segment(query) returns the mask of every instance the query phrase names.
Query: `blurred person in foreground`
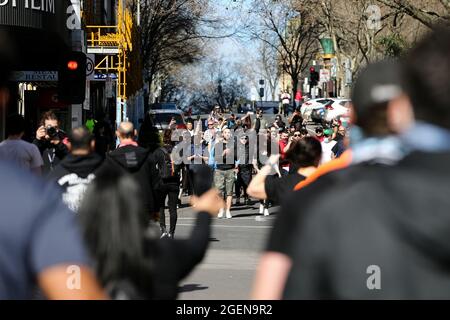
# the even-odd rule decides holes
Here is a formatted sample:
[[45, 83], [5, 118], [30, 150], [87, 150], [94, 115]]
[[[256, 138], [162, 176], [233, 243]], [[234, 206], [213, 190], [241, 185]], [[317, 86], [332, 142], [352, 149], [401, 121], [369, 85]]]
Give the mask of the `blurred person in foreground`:
[[17, 114], [9, 116], [6, 120], [6, 129], [7, 139], [0, 143], [0, 160], [9, 162], [14, 165], [33, 173], [40, 175], [42, 171], [43, 160], [38, 148], [34, 145], [21, 139], [25, 132], [25, 121], [23, 116]]
[[[450, 254], [449, 238], [450, 176], [448, 165], [450, 158], [450, 28], [436, 28], [428, 35], [404, 59], [404, 70], [407, 93], [413, 105], [416, 123], [401, 136], [402, 145], [410, 152], [395, 165], [383, 165], [379, 164], [352, 166], [344, 172], [336, 172], [336, 178], [341, 179], [335, 196], [325, 203], [309, 208], [308, 215], [297, 227], [298, 236], [293, 239], [300, 245], [293, 251], [293, 263], [283, 296], [288, 299], [306, 298], [401, 299], [450, 299], [448, 258]], [[388, 110], [392, 124], [397, 126], [406, 114], [397, 108]], [[362, 156], [356, 149], [352, 152], [354, 158]], [[385, 88], [380, 94], [385, 94], [394, 88]], [[324, 236], [324, 230], [330, 231]]]
[[211, 216], [215, 216], [218, 210], [223, 206], [223, 202], [216, 191], [212, 189], [201, 196], [192, 198], [192, 203], [198, 213], [197, 221], [189, 238], [181, 240], [161, 239], [157, 226], [148, 224], [147, 214], [141, 198], [138, 197], [139, 186], [131, 176], [125, 172], [115, 172], [107, 169], [101, 171], [91, 187], [80, 210], [81, 223], [86, 241], [91, 254], [96, 263], [96, 274], [112, 299], [175, 299], [178, 294], [178, 286], [181, 280], [186, 277], [203, 258], [209, 243]]
[[[307, 242], [297, 239], [297, 234], [303, 234], [299, 229], [306, 217], [311, 217], [310, 212], [315, 208], [333, 203], [328, 212], [340, 217], [346, 211], [352, 212], [356, 203], [362, 203], [361, 212], [374, 201], [360, 202], [358, 197], [348, 191], [354, 186], [360, 191], [372, 196], [363, 186], [358, 186], [359, 176], [369, 172], [374, 168], [392, 166], [404, 157], [408, 152], [397, 135], [408, 129], [413, 123], [413, 118], [410, 101], [404, 92], [404, 84], [401, 65], [395, 61], [387, 60], [370, 65], [360, 73], [352, 92], [352, 98], [354, 106], [352, 117], [355, 124], [350, 128], [352, 149], [346, 152], [340, 157], [321, 166], [306, 179], [302, 181], [295, 187], [296, 191], [287, 198], [274, 225], [266, 252], [260, 261], [252, 297], [256, 299], [281, 299], [288, 273], [297, 253], [302, 246], [315, 246], [311, 241]], [[327, 232], [321, 231], [324, 238], [331, 232], [327, 228]], [[347, 221], [350, 227], [353, 221]]]
[[104, 161], [95, 151], [95, 142], [94, 137], [86, 127], [77, 127], [71, 131], [68, 137], [68, 145], [69, 153], [55, 168], [48, 176], [48, 180], [53, 182], [62, 188], [62, 198], [64, 202], [73, 212], [77, 212], [82, 201], [87, 188], [91, 182], [95, 179], [96, 173]]
[[246, 192], [251, 196], [263, 200], [270, 200], [280, 204], [284, 197], [293, 192], [295, 186], [316, 170], [320, 162], [322, 151], [320, 143], [318, 140], [312, 137], [307, 137], [301, 140], [296, 140], [286, 154], [286, 157], [293, 166], [297, 168], [297, 171], [284, 176], [280, 178], [274, 175], [270, 175], [274, 170], [274, 166], [278, 166], [279, 155], [274, 155], [270, 157], [267, 163], [252, 180]]
[[[93, 273], [89, 267], [89, 261], [85, 252], [75, 217], [62, 202], [58, 190], [50, 186], [46, 185], [31, 174], [24, 171], [20, 172], [0, 161], [0, 179], [5, 182], [0, 188], [0, 202], [2, 206], [0, 218], [0, 300], [11, 299], [32, 299], [36, 285], [48, 299], [102, 299], [106, 298]], [[14, 55], [4, 51], [11, 49], [11, 42], [4, 34], [0, 33], [0, 108], [4, 108], [8, 101], [10, 94], [6, 86], [10, 73], [7, 68], [11, 67]], [[72, 288], [67, 285], [72, 276], [80, 279], [79, 283], [73, 283], [78, 288]]]

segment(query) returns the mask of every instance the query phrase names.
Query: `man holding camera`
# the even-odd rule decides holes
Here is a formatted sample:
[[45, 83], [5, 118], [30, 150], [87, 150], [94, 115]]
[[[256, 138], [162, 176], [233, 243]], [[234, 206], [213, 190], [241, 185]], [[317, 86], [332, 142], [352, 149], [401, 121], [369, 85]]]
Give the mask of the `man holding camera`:
[[254, 121], [253, 120], [252, 130], [253, 128], [256, 132], [258, 134], [260, 130], [263, 131], [265, 131], [268, 127], [268, 123], [266, 119], [264, 119], [263, 114], [263, 110], [259, 109], [257, 109], [256, 113], [256, 117]]
[[36, 138], [33, 142], [40, 150], [43, 160], [43, 175], [46, 175], [53, 170], [58, 163], [68, 154], [68, 150], [64, 142], [66, 138], [65, 134], [59, 129], [59, 122], [56, 116], [51, 110], [43, 114], [41, 125], [36, 132]]

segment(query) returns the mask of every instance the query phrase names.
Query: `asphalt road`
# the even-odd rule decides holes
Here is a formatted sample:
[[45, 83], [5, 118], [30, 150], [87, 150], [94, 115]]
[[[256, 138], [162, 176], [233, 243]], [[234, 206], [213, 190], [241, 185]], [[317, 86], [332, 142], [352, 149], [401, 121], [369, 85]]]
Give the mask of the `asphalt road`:
[[[213, 219], [211, 236], [209, 248], [203, 261], [180, 285], [179, 300], [212, 300], [249, 299], [257, 265], [261, 252], [265, 246], [275, 218], [275, 213], [278, 208], [270, 208], [271, 216], [265, 217], [259, 214], [259, 202], [247, 207], [242, 205], [232, 208], [233, 219]], [[178, 212], [179, 219], [177, 225], [176, 238], [182, 238], [188, 237], [195, 221], [195, 214], [191, 208], [181, 208]], [[184, 203], [188, 202], [184, 198]]]

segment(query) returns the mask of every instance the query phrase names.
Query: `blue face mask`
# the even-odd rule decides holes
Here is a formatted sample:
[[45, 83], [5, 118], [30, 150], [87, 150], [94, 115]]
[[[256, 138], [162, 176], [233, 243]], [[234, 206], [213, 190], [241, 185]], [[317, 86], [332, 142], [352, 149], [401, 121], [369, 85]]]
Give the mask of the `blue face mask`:
[[351, 147], [358, 143], [365, 138], [361, 128], [355, 125], [353, 125], [348, 129], [349, 131], [350, 145]]

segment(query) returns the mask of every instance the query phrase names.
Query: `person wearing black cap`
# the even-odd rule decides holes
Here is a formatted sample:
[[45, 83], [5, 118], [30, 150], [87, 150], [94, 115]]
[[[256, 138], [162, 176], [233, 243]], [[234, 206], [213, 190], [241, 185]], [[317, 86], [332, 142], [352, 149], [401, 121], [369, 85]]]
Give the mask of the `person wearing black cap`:
[[[354, 186], [358, 186], [358, 182], [373, 166], [390, 164], [394, 164], [406, 154], [402, 149], [400, 139], [393, 135], [400, 133], [411, 125], [411, 108], [408, 100], [404, 93], [400, 64], [395, 61], [387, 60], [370, 65], [359, 74], [352, 92], [353, 108], [352, 120], [355, 124], [350, 130], [352, 142], [351, 154], [352, 162], [351, 167], [323, 175], [318, 178], [306, 188], [295, 192], [287, 197], [276, 220], [266, 251], [262, 258], [259, 266], [252, 296], [258, 299], [276, 299], [282, 297], [283, 289], [288, 272], [292, 265], [291, 276], [288, 280], [284, 297], [292, 299], [299, 298], [298, 291], [304, 289], [303, 284], [294, 273], [298, 273], [304, 283], [310, 284], [311, 279], [305, 282], [304, 278], [309, 276], [312, 269], [300, 270], [305, 260], [301, 262], [298, 257], [309, 250], [314, 246], [310, 240], [299, 239], [304, 236], [303, 223], [309, 217], [316, 212], [315, 208], [326, 205], [330, 213], [340, 214], [348, 211], [353, 212], [359, 202], [358, 196], [350, 195], [346, 192]], [[311, 230], [322, 234], [326, 234], [321, 225], [315, 225]], [[278, 275], [276, 281], [267, 277], [269, 273]], [[323, 130], [320, 126], [317, 131], [319, 136], [323, 136]], [[356, 189], [361, 192], [367, 192], [367, 189]], [[346, 221], [350, 227], [354, 221]], [[306, 259], [313, 260], [309, 255]]]
[[[394, 163], [394, 157], [384, 150], [383, 155], [360, 164], [335, 173], [334, 177], [341, 180], [333, 186], [337, 193], [325, 202], [319, 203], [309, 209], [307, 218], [303, 220], [297, 236], [291, 240], [300, 244], [293, 255], [293, 264], [283, 296], [289, 299], [310, 298], [351, 299], [450, 299], [448, 258], [450, 254], [449, 238], [450, 176], [448, 165], [450, 161], [450, 59], [450, 28], [437, 28], [423, 39], [404, 59], [404, 69], [405, 91], [412, 104], [415, 120], [400, 138], [402, 145], [408, 149], [408, 154]], [[387, 107], [386, 118], [390, 129], [404, 127], [405, 109], [398, 105], [395, 109]], [[370, 90], [374, 101], [378, 93], [391, 98], [395, 95], [394, 87], [384, 87], [383, 90]], [[354, 156], [369, 159], [368, 152], [357, 154], [354, 149]], [[373, 122], [371, 129], [384, 130]], [[409, 139], [413, 134], [418, 135], [421, 139]], [[355, 111], [358, 106], [355, 101]]]

